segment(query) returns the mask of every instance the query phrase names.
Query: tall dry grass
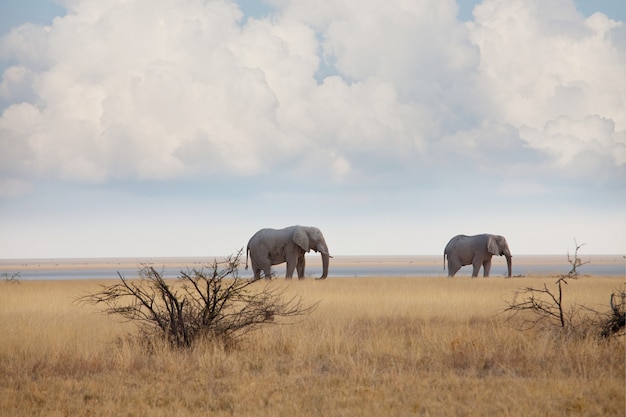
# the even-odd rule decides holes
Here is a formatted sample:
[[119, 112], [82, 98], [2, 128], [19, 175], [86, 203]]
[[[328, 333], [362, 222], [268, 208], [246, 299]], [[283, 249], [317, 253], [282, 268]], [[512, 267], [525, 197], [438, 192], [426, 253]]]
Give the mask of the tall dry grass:
[[[0, 414], [10, 416], [230, 416], [262, 415], [271, 416], [410, 416], [580, 416], [625, 415], [624, 367], [625, 359], [624, 337], [612, 340], [561, 336], [558, 331], [536, 330], [520, 332], [501, 313], [515, 290], [521, 287], [551, 285], [553, 278], [491, 279], [402, 278], [381, 277], [294, 281], [277, 280], [271, 283], [285, 288], [286, 294], [301, 294], [307, 303], [320, 302], [315, 313], [295, 324], [269, 327], [248, 336], [232, 346], [206, 343], [186, 352], [155, 346], [150, 352], [124, 338], [134, 327], [98, 313], [96, 308], [72, 303], [78, 296], [97, 290], [97, 283], [88, 281], [0, 283]], [[566, 303], [575, 302], [597, 309], [608, 309], [608, 295], [622, 284], [621, 278], [589, 277], [570, 282], [565, 291]]]

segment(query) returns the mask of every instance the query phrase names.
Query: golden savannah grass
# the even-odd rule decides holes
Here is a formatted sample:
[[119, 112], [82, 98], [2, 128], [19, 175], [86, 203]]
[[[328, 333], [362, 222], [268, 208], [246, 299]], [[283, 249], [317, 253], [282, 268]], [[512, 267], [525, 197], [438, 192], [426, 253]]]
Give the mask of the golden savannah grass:
[[[13, 416], [360, 416], [608, 416], [625, 415], [625, 337], [610, 340], [559, 336], [559, 332], [542, 330], [518, 331], [502, 312], [517, 288], [551, 286], [554, 277], [468, 279], [464, 278], [370, 277], [298, 281], [272, 280], [271, 285], [283, 287], [286, 295], [301, 295], [306, 303], [320, 302], [313, 314], [288, 325], [268, 327], [247, 335], [230, 347], [207, 342], [185, 351], [156, 346], [149, 352], [124, 337], [134, 331], [133, 325], [99, 313], [98, 307], [74, 304], [77, 297], [98, 290], [103, 282], [81, 281], [0, 282], [0, 415]], [[585, 277], [571, 281], [565, 289], [566, 305], [573, 301], [598, 310], [608, 310], [608, 295], [623, 285], [621, 277]]]

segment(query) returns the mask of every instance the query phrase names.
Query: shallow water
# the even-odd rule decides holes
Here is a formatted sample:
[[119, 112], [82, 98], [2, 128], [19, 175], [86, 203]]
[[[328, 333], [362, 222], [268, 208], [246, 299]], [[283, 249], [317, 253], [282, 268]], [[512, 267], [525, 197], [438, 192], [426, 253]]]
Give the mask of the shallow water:
[[[213, 262], [213, 258], [120, 258], [116, 259], [4, 260], [0, 260], [0, 281], [14, 276], [22, 280], [103, 279], [118, 277], [118, 273], [127, 278], [136, 278], [142, 265], [151, 265], [165, 277], [177, 277], [181, 271], [188, 271], [194, 268], [198, 269]], [[439, 256], [339, 256], [330, 260], [329, 278], [338, 277], [342, 278], [376, 276], [411, 276], [422, 277], [447, 275], [443, 268], [443, 259]], [[522, 255], [513, 258], [513, 275], [517, 276], [566, 274], [572, 269], [565, 256], [538, 256]], [[582, 275], [626, 276], [626, 269], [623, 256], [617, 255], [594, 255], [581, 258], [588, 263], [578, 267], [578, 272]], [[307, 256], [306, 277], [319, 277], [322, 271], [319, 256]], [[506, 272], [506, 264], [503, 258], [493, 258], [491, 277], [505, 276]], [[285, 264], [273, 267], [273, 274], [277, 277], [285, 277]], [[465, 266], [455, 276], [464, 277], [471, 276], [472, 266]], [[241, 277], [252, 277], [252, 269], [246, 270], [242, 264], [238, 272]]]

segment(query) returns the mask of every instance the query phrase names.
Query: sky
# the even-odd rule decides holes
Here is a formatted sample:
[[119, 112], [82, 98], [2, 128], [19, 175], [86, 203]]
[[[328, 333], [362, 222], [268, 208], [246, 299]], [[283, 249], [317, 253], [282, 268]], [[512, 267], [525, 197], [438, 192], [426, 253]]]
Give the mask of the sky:
[[622, 0], [420, 0], [337, 0], [330, 2], [307, 0], [8, 0], [0, 4], [0, 259], [33, 258], [220, 256], [238, 251], [258, 229], [302, 224], [321, 228], [332, 255], [440, 255], [449, 239], [458, 234], [494, 233], [506, 236], [513, 254], [573, 254], [574, 240], [585, 245], [579, 254], [625, 254], [626, 248], [626, 6]]

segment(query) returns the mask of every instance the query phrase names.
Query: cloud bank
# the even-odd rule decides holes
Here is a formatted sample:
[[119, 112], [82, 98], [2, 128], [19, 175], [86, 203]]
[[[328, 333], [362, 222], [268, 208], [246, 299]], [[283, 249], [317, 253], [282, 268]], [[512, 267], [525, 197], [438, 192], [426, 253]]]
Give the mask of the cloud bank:
[[586, 19], [567, 1], [486, 1], [474, 9], [474, 22], [459, 23], [455, 1], [365, 3], [342, 1], [322, 5], [312, 1], [273, 1], [276, 12], [267, 18], [246, 20], [235, 1], [145, 0], [103, 2], [67, 1], [68, 15], [56, 18], [51, 26], [24, 25], [11, 31], [0, 42], [0, 57], [15, 64], [4, 70], [0, 92], [4, 106], [0, 121], [1, 175], [14, 181], [50, 177], [75, 181], [99, 182], [122, 178], [159, 179], [211, 174], [218, 171], [243, 176], [256, 175], [297, 158], [335, 179], [367, 174], [373, 167], [399, 164], [408, 170], [427, 159], [455, 155], [532, 152], [545, 156], [549, 169], [564, 174], [574, 168], [582, 175], [613, 176], [626, 165], [626, 48], [624, 25], [598, 13]]
[[0, 37], [0, 59], [6, 65], [0, 83], [0, 198], [11, 199], [33, 192], [33, 184], [43, 181], [96, 184], [150, 181], [202, 181], [216, 178], [250, 182], [290, 181], [315, 180], [320, 187], [362, 187], [350, 193], [352, 203], [373, 192], [390, 193], [420, 193], [432, 187], [451, 197], [481, 180], [498, 199], [541, 197], [555, 192], [560, 180], [613, 194], [626, 190], [626, 25], [597, 13], [585, 18], [570, 0], [485, 0], [475, 8], [473, 21], [460, 22], [455, 0], [402, 1], [356, 1], [267, 0], [274, 12], [260, 17], [247, 17], [233, 0], [132, 0], [126, 1], [64, 0], [67, 15], [55, 18], [50, 26], [25, 24]]

